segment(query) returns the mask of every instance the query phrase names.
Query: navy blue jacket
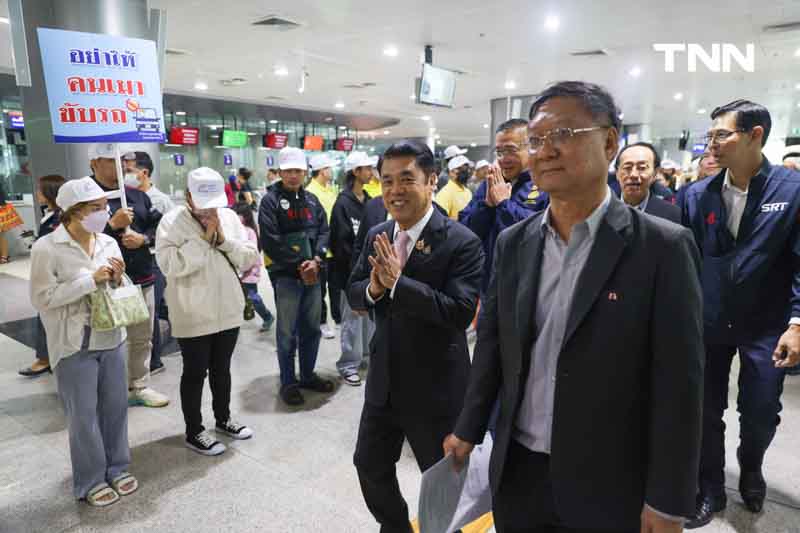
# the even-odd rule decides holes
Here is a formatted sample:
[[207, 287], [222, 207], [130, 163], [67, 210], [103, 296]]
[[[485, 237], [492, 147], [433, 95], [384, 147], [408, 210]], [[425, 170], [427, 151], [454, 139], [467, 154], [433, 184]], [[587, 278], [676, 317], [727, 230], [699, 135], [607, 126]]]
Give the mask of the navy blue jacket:
[[485, 181], [478, 188], [469, 204], [459, 213], [459, 221], [473, 231], [482, 241], [485, 259], [481, 284], [481, 293], [485, 292], [488, 287], [496, 239], [501, 232], [512, 225], [525, 219], [535, 213], [545, 209], [550, 202], [547, 193], [541, 192], [532, 182], [530, 172], [526, 171], [521, 174], [513, 185], [510, 199], [502, 202], [496, 207], [487, 206], [486, 201], [487, 185]]
[[705, 341], [710, 344], [739, 344], [786, 330], [790, 317], [800, 317], [800, 235], [798, 231], [798, 217], [800, 213], [800, 173], [778, 166], [773, 166], [765, 157], [759, 172], [751, 181], [745, 209], [736, 240], [725, 225], [728, 217], [722, 196], [725, 169], [712, 178], [695, 183], [687, 190], [682, 214], [683, 224], [692, 230], [703, 258], [702, 277], [704, 305]]

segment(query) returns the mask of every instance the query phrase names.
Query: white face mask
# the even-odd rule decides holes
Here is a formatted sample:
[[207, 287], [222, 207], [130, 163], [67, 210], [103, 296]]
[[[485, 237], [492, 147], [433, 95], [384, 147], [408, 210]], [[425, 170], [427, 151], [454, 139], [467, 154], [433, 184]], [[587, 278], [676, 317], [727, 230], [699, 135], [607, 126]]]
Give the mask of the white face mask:
[[106, 209], [93, 212], [84, 217], [81, 221], [82, 226], [87, 232], [94, 233], [102, 233], [104, 230], [110, 218], [110, 215]]
[[137, 188], [141, 187], [137, 174], [133, 173], [127, 173], [124, 177], [124, 184], [128, 187]]

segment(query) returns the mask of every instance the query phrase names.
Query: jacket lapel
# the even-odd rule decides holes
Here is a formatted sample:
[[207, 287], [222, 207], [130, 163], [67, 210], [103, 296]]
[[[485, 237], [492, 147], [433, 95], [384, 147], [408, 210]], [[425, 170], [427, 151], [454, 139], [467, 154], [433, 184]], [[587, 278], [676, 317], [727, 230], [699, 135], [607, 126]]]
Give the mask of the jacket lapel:
[[445, 218], [434, 208], [433, 214], [417, 240], [409, 255], [404, 271], [409, 275], [413, 273], [428, 261], [432, 255], [432, 251], [436, 249], [445, 238]]
[[590, 253], [579, 279], [574, 293], [562, 348], [570, 339], [598, 297], [602, 289], [612, 274], [628, 242], [629, 236], [628, 228], [631, 226], [632, 216], [627, 207], [618, 199], [612, 197], [607, 214], [601, 222]]
[[[540, 222], [545, 214], [533, 218], [529, 224], [523, 239], [519, 246], [514, 248], [517, 250], [516, 263], [516, 274], [506, 280], [498, 280], [498, 284], [505, 282], [518, 285], [518, 291], [516, 317], [517, 322], [516, 329], [520, 335], [522, 358], [526, 368], [529, 361], [532, 347], [536, 334], [535, 313], [543, 252], [543, 234]], [[512, 289], [512, 293], [517, 292], [517, 290]]]

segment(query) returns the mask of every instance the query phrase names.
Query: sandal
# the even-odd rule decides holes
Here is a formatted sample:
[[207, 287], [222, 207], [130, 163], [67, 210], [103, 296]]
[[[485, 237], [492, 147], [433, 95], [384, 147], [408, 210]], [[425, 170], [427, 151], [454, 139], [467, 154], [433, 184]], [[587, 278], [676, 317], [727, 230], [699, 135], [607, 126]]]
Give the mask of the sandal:
[[111, 485], [116, 492], [121, 496], [127, 496], [137, 491], [139, 486], [136, 478], [128, 472], [124, 472], [112, 480]]
[[[102, 483], [91, 489], [85, 498], [85, 500], [90, 506], [99, 508], [106, 507], [118, 502], [120, 498], [119, 494], [106, 483]], [[110, 499], [103, 499], [111, 495], [114, 497]]]

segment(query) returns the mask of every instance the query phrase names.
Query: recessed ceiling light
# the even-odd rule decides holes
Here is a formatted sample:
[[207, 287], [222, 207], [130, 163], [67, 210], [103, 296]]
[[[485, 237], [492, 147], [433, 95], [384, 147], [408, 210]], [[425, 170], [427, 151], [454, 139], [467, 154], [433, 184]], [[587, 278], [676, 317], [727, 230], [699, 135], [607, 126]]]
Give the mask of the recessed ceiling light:
[[800, 108], [800, 102], [798, 102], [797, 107]]
[[204, 91], [208, 90], [208, 86], [206, 82], [199, 81], [194, 84], [194, 89], [200, 91]]
[[416, 100], [416, 96], [415, 94], [411, 94], [409, 98], [412, 100]]
[[185, 126], [188, 124], [185, 122], [181, 122], [180, 124], [181, 126]]
[[273, 119], [268, 122], [271, 124], [277, 124], [278, 122], [278, 120]]
[[433, 137], [438, 140], [439, 139], [441, 139], [441, 135], [439, 134], [437, 134]]
[[434, 127], [430, 127], [429, 130], [429, 134], [432, 135], [436, 132], [436, 128]]
[[795, 54], [794, 52], [795, 57], [800, 57], [800, 48], [798, 48], [795, 52]]
[[0, 17], [0, 23], [7, 24], [9, 24], [10, 23], [9, 18], [5, 17]]
[[707, 113], [707, 110], [705, 108], [701, 108], [697, 110], [697, 113], [703, 115]]
[[390, 135], [391, 132], [388, 130], [384, 130], [383, 133], [385, 135]]
[[431, 119], [431, 117], [427, 115], [420, 117], [422, 121], [430, 121]]
[[180, 116], [185, 116], [186, 114], [186, 112], [184, 111], [175, 111], [175, 115]]
[[477, 143], [472, 143], [471, 142], [470, 147], [474, 148], [477, 147]]
[[344, 108], [345, 106], [346, 105], [342, 102], [339, 102], [335, 103], [335, 108], [340, 109]]
[[384, 49], [383, 51], [384, 55], [388, 56], [389, 57], [397, 57], [399, 53], [399, 51], [397, 47], [393, 45], [387, 45]]
[[270, 132], [275, 132], [277, 131], [276, 128], [272, 128], [271, 127]]
[[483, 126], [484, 129], [488, 129], [489, 128], [489, 124], [488, 123], [484, 123]]
[[326, 122], [330, 122], [333, 121], [333, 117], [329, 116], [324, 119]]
[[680, 92], [678, 92], [673, 95], [674, 100], [679, 101], [683, 100], [684, 95]]
[[281, 77], [285, 77], [289, 75], [289, 73], [288, 69], [284, 66], [276, 66], [273, 72], [276, 76]]
[[516, 89], [516, 85], [515, 81], [511, 80], [505, 82], [505, 89], [508, 90], [512, 90]]
[[629, 75], [635, 78], [637, 78], [642, 74], [642, 70], [640, 67], [636, 66], [629, 71]]
[[800, 90], [800, 83], [799, 83], [795, 85], [795, 89], [798, 90]]
[[254, 132], [253, 132], [248, 132], [247, 135], [250, 136], [254, 136], [258, 134]]
[[552, 15], [545, 18], [545, 28], [550, 31], [557, 31], [560, 25], [560, 19], [556, 16]]

